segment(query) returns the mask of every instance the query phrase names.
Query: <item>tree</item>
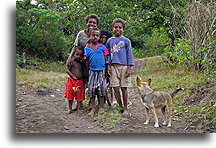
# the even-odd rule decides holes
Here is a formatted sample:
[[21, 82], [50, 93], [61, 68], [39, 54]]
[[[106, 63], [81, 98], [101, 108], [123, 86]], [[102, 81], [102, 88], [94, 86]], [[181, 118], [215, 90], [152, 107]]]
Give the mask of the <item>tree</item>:
[[20, 53], [24, 52], [24, 51], [28, 54], [35, 55], [40, 58], [52, 59], [57, 60], [64, 60], [67, 56], [66, 54], [69, 50], [70, 43], [68, 39], [64, 36], [62, 23], [60, 23], [62, 19], [58, 13], [49, 9], [47, 9], [35, 8], [35, 5], [31, 5], [29, 0], [25, 1], [17, 1], [17, 7], [16, 16], [17, 14], [16, 21], [17, 19], [16, 24], [17, 30], [16, 28], [17, 40], [16, 44], [17, 46], [17, 52]]

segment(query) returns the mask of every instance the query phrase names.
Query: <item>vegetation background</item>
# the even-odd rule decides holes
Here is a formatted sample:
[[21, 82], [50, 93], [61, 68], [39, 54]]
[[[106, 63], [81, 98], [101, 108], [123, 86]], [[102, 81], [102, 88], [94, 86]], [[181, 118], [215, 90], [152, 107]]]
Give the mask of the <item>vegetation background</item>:
[[[19, 66], [22, 62], [22, 55], [24, 51], [25, 53], [41, 59], [56, 61], [65, 61], [72, 47], [72, 45], [78, 32], [86, 28], [84, 18], [90, 14], [95, 13], [101, 18], [101, 22], [99, 26], [101, 30], [106, 29], [112, 31], [111, 24], [112, 20], [119, 17], [123, 19], [128, 23], [124, 35], [132, 41], [134, 56], [139, 58], [159, 55], [163, 55], [166, 61], [173, 65], [180, 65], [185, 64], [189, 67], [202, 71], [214, 73], [215, 69], [215, 49], [216, 51], [215, 32], [216, 27], [215, 18], [215, 2], [212, 0], [203, 0], [199, 1], [193, 0], [137, 0], [133, 1], [127, 0], [56, 0], [24, 0], [22, 1], [16, 0], [16, 35], [17, 63]], [[33, 61], [28, 61], [28, 64], [38, 64]]]
[[[215, 86], [211, 87], [210, 98], [205, 104], [196, 104], [191, 106], [186, 103], [193, 103], [191, 95], [196, 95], [200, 97], [198, 92], [203, 85], [205, 89], [209, 83], [214, 85], [216, 72], [215, 66], [216, 38], [215, 40], [216, 22], [216, 3], [212, 0], [203, 0], [199, 1], [193, 0], [137, 0], [133, 1], [127, 0], [50, 0], [16, 0], [16, 63], [17, 67], [16, 72], [16, 80], [21, 84], [27, 84], [36, 87], [49, 87], [63, 85], [65, 78], [65, 62], [71, 50], [73, 43], [78, 32], [86, 28], [84, 18], [91, 13], [95, 13], [101, 18], [101, 22], [99, 26], [100, 30], [107, 29], [111, 31], [111, 24], [112, 20], [119, 17], [126, 20], [127, 26], [124, 35], [131, 40], [133, 48], [133, 54], [135, 58], [144, 58], [148, 59], [148, 67], [137, 74], [144, 79], [148, 77], [153, 78], [154, 84], [153, 88], [156, 89], [170, 92], [174, 86], [180, 86], [187, 87], [187, 90], [174, 101], [175, 114], [181, 116], [182, 120], [188, 127], [200, 129], [206, 126], [212, 126], [215, 130], [215, 117], [216, 113], [215, 106]], [[190, 96], [179, 101], [183, 96]]]

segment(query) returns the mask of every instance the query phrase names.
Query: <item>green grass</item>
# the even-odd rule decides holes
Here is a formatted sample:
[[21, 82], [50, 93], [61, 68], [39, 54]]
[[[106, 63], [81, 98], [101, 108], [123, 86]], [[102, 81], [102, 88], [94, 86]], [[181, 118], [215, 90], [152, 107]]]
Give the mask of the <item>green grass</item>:
[[[172, 93], [177, 87], [182, 87], [186, 89], [184, 91], [180, 91], [175, 97], [173, 103], [173, 109], [175, 114], [182, 114], [181, 121], [186, 124], [189, 125], [193, 124], [193, 122], [202, 122], [204, 126], [205, 125], [209, 125], [211, 124], [215, 125], [215, 105], [216, 101], [215, 96], [212, 96], [210, 103], [200, 106], [202, 105], [188, 106], [183, 106], [182, 103], [184, 101], [184, 97], [188, 95], [189, 96], [193, 94], [197, 87], [198, 86], [202, 86], [206, 84], [210, 81], [216, 82], [213, 80], [215, 80], [212, 76], [201, 73], [191, 69], [190, 70], [186, 67], [184, 65], [180, 67], [171, 67], [167, 65], [163, 62], [161, 57], [149, 57], [147, 61], [147, 66], [145, 69], [138, 71], [140, 72], [132, 77], [132, 81], [136, 86], [136, 78], [137, 76], [141, 78], [144, 82], [150, 78], [152, 79], [151, 88], [155, 90], [162, 91], [164, 91]], [[198, 125], [197, 128], [201, 128]]]
[[67, 78], [67, 74], [65, 73], [54, 72], [52, 71], [48, 72], [35, 70], [21, 69], [16, 69], [16, 83], [19, 84], [24, 84], [29, 85], [33, 87], [44, 87], [53, 88], [59, 86], [61, 86], [65, 84]]
[[205, 85], [208, 79], [208, 76], [198, 72], [194, 71], [193, 70], [189, 71], [184, 68], [181, 67], [177, 68], [173, 68], [169, 67], [163, 63], [161, 57], [152, 57], [147, 59], [147, 66], [146, 68], [142, 70], [137, 74], [132, 77], [132, 83], [136, 84], [136, 78], [137, 76], [141, 78], [144, 82], [150, 78], [152, 79], [151, 88], [155, 90], [165, 91], [170, 93], [174, 91], [177, 87], [182, 87], [186, 90], [180, 93], [178, 93], [184, 95], [188, 93], [199, 85]]
[[99, 115], [96, 122], [93, 124], [98, 125], [108, 130], [108, 129], [113, 128], [114, 128], [116, 124], [119, 124], [122, 118], [122, 116], [118, 109], [111, 107], [107, 106], [105, 109], [106, 111], [103, 115]]

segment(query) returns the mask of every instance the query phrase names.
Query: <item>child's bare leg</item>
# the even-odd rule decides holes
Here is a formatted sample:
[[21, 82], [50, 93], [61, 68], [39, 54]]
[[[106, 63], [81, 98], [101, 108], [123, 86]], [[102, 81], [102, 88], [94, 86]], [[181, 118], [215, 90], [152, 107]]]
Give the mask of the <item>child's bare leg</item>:
[[87, 114], [92, 117], [93, 117], [95, 112], [95, 107], [96, 109], [95, 104], [95, 97], [91, 97], [93, 98], [90, 98], [90, 100], [92, 108], [90, 112]]
[[82, 101], [77, 101], [77, 113], [78, 115], [82, 115], [82, 113], [80, 109], [81, 109], [81, 107]]
[[127, 87], [121, 87], [123, 98], [124, 110], [123, 115], [128, 116], [129, 116], [127, 105], [128, 103], [128, 96]]
[[120, 107], [123, 107], [122, 104], [120, 92], [119, 87], [114, 87], [114, 91], [116, 92], [114, 92], [116, 99], [116, 100]]
[[70, 114], [74, 111], [72, 109], [73, 101], [73, 100], [68, 100], [68, 105], [69, 109], [66, 113], [65, 111], [66, 114]]
[[[78, 109], [78, 102], [77, 100], [77, 105], [76, 106], [73, 110], [73, 111], [77, 111]], [[81, 109], [83, 106], [83, 104], [81, 100], [79, 109]]]
[[99, 110], [98, 114], [101, 115], [104, 113], [104, 96], [98, 96], [98, 100], [100, 100], [99, 103]]
[[115, 101], [114, 103], [113, 94], [113, 90], [114, 89], [110, 88], [110, 92], [111, 100], [111, 105], [114, 105]]

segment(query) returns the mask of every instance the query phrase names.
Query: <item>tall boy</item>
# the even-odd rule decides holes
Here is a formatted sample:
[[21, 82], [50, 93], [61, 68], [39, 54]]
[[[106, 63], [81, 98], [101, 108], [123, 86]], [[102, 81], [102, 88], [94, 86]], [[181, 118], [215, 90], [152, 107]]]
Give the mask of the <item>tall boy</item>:
[[95, 110], [95, 97], [98, 96], [99, 102], [99, 110], [98, 114], [100, 115], [104, 113], [104, 96], [106, 91], [106, 87], [105, 68], [106, 70], [105, 63], [105, 56], [108, 55], [108, 51], [106, 47], [103, 44], [99, 43], [98, 43], [100, 35], [100, 30], [97, 28], [93, 28], [90, 32], [90, 41], [86, 46], [84, 49], [85, 53], [85, 58], [86, 56], [89, 67], [89, 72], [88, 91], [88, 96], [90, 97], [90, 101], [92, 109], [88, 115], [90, 116], [94, 116]]
[[[119, 105], [119, 106], [124, 108], [123, 115], [125, 116], [129, 116], [128, 107], [127, 109], [128, 96], [127, 87], [131, 87], [131, 66], [133, 66], [133, 59], [131, 43], [129, 39], [121, 35], [124, 31], [125, 27], [125, 22], [122, 18], [118, 18], [114, 20], [113, 20], [112, 24], [113, 30], [115, 36], [108, 39], [106, 46], [109, 50], [110, 54], [108, 61], [108, 72], [110, 76], [110, 86], [113, 87], [116, 94], [116, 99]], [[123, 99], [123, 106], [121, 99], [120, 90], [121, 88]]]

